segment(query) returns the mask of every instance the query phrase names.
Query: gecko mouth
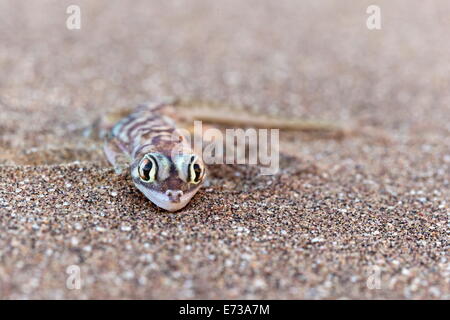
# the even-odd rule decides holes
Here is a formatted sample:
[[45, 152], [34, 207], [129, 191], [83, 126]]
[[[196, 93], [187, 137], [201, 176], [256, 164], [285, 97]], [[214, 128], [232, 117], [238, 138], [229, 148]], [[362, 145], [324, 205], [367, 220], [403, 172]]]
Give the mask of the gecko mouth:
[[188, 204], [190, 200], [195, 194], [198, 188], [188, 193], [182, 195], [176, 198], [170, 197], [166, 194], [147, 189], [144, 186], [136, 185], [139, 190], [153, 203], [159, 207], [168, 211], [172, 212], [177, 211], [183, 208]]

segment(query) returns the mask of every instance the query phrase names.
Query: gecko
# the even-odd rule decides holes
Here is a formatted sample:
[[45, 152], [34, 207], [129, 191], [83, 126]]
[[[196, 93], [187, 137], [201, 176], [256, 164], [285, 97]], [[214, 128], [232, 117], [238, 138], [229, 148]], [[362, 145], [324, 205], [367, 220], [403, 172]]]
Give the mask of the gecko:
[[121, 174], [127, 169], [135, 186], [155, 205], [170, 212], [175, 212], [185, 207], [201, 187], [206, 176], [206, 168], [201, 156], [195, 153], [185, 136], [178, 131], [174, 121], [165, 115], [162, 110], [171, 103], [162, 101], [158, 102], [152, 102], [140, 105], [132, 112], [109, 127], [104, 135], [104, 152], [107, 159], [115, 169], [116, 173]]
[[199, 101], [189, 102], [178, 101], [174, 99], [161, 99], [139, 105], [133, 111], [129, 112], [117, 122], [105, 119], [100, 120], [100, 135], [104, 140], [104, 154], [118, 175], [128, 171], [135, 186], [155, 205], [170, 212], [178, 211], [184, 208], [196, 194], [204, 183], [207, 173], [206, 167], [201, 155], [201, 150], [195, 150], [190, 143], [190, 137], [186, 137], [186, 131], [180, 131], [173, 120], [164, 111], [172, 107], [186, 105], [189, 109], [190, 117], [201, 121], [214, 122], [221, 124], [242, 125], [247, 124], [253, 127], [266, 128], [281, 128], [285, 130], [329, 132], [341, 136], [341, 129], [328, 123], [306, 121], [302, 120], [251, 116], [233, 112], [233, 117], [226, 113], [215, 111], [211, 113]]

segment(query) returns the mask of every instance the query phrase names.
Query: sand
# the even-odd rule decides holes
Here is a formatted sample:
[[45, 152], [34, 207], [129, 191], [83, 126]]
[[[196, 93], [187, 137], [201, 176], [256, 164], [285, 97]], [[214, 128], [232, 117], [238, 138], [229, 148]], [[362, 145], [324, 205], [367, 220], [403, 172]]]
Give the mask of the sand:
[[[0, 2], [0, 242], [0, 299], [129, 299], [238, 298], [251, 299], [391, 299], [450, 299], [448, 250], [450, 157], [450, 47], [448, 39], [450, 8], [449, 1], [376, 1], [382, 9], [382, 30], [370, 32], [365, 25], [367, 1], [324, 1], [307, 4], [297, 1], [166, 1], [149, 5], [147, 1], [133, 1], [133, 6], [117, 1], [78, 1], [82, 14], [81, 30], [68, 30], [65, 26], [67, 1], [10, 1]], [[82, 134], [100, 115], [164, 95], [208, 101], [235, 106], [245, 111], [333, 123], [352, 132], [339, 138], [302, 133], [281, 133], [281, 171], [275, 176], [257, 176], [258, 169], [248, 166], [211, 166], [209, 183], [183, 211], [172, 215], [156, 208], [125, 178], [117, 176], [105, 161], [98, 143]], [[74, 290], [68, 270], [80, 270], [81, 287]]]

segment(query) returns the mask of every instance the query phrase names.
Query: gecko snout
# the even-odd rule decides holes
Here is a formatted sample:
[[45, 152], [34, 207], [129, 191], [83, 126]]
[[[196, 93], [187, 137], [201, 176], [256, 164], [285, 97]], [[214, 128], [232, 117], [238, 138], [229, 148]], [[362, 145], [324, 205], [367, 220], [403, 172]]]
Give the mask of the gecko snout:
[[179, 190], [167, 190], [166, 193], [167, 197], [168, 196], [170, 201], [178, 203], [178, 201], [179, 203], [182, 195], [183, 195], [183, 191]]

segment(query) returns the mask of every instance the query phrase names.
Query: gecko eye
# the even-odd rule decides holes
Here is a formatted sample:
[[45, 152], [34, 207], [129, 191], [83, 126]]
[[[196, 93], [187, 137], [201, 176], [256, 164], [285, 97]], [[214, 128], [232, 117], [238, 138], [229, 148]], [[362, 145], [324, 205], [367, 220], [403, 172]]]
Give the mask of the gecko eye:
[[193, 184], [197, 184], [200, 183], [203, 177], [204, 169], [203, 165], [199, 162], [197, 157], [196, 156], [192, 156], [191, 161], [188, 168], [188, 182]]
[[153, 157], [145, 156], [140, 162], [138, 171], [139, 173], [140, 179], [145, 182], [152, 182], [155, 180], [157, 168], [157, 164], [154, 158]]

